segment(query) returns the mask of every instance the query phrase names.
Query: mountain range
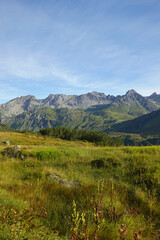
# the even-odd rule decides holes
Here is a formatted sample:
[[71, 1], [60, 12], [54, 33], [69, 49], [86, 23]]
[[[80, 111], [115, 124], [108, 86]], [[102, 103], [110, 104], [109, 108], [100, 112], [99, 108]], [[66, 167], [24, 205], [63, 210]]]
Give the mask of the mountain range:
[[49, 107], [53, 109], [58, 108], [79, 109], [86, 109], [91, 106], [95, 105], [104, 104], [108, 104], [114, 101], [115, 97], [110, 95], [106, 96], [104, 93], [92, 92], [93, 93], [89, 93], [81, 95], [74, 95], [54, 94], [56, 95], [51, 94], [45, 99], [38, 99], [34, 96], [30, 95], [25, 96], [16, 98], [4, 104], [0, 104], [0, 111], [3, 116], [7, 116], [9, 117], [21, 114], [22, 113], [41, 108]]
[[50, 94], [46, 99], [38, 99], [31, 95], [16, 98], [6, 103], [0, 105], [0, 119], [1, 123], [6, 124], [15, 129], [22, 130], [27, 129], [32, 131], [36, 131], [42, 128], [59, 126], [63, 126], [72, 128], [94, 130], [104, 132], [111, 128], [114, 125], [120, 122], [133, 119], [160, 109], [160, 95], [155, 93], [148, 97], [143, 97], [134, 90], [129, 90], [125, 95], [119, 96], [106, 95], [103, 93], [95, 92], [79, 95]]

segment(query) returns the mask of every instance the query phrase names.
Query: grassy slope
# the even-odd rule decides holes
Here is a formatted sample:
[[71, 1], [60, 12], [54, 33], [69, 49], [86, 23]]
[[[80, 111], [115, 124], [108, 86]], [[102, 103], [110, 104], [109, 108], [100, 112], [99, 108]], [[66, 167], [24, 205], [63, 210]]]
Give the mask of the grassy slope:
[[85, 129], [90, 130], [103, 131], [109, 126], [114, 124], [114, 123], [126, 120], [133, 119], [134, 117], [122, 112], [111, 111], [105, 106], [96, 106], [86, 110], [82, 110], [78, 109], [79, 110], [63, 109], [53, 109], [47, 108], [39, 109], [32, 111], [28, 113], [24, 112], [24, 113], [14, 118], [6, 119], [5, 123], [9, 125], [13, 128], [18, 130], [22, 130], [27, 129], [32, 131], [36, 131], [41, 128], [52, 127], [62, 126], [72, 128]]
[[[101, 239], [120, 239], [120, 235], [119, 230], [122, 223], [126, 225], [127, 229], [126, 239], [130, 240], [133, 239], [133, 233], [137, 232], [140, 227], [144, 231], [140, 239], [158, 239], [158, 232], [160, 221], [160, 187], [159, 183], [160, 175], [160, 147], [121, 147], [117, 148], [105, 147], [96, 147], [92, 144], [80, 142], [69, 142], [56, 139], [40, 137], [34, 134], [6, 133], [1, 132], [0, 135], [0, 141], [5, 141], [10, 140], [12, 145], [21, 144], [24, 154], [28, 156], [24, 161], [7, 157], [0, 156], [0, 239], [24, 239], [23, 236], [27, 239], [60, 239], [65, 239], [65, 236], [71, 237], [75, 231], [75, 224], [81, 233], [82, 229], [89, 237], [89, 239], [93, 239], [95, 234]], [[70, 189], [51, 182], [46, 178], [47, 174], [56, 174], [63, 178], [74, 181], [77, 181], [83, 186], [76, 189]], [[81, 213], [86, 213], [85, 225], [79, 223], [79, 227], [73, 215], [73, 200], [75, 200], [77, 210], [80, 214], [78, 218], [81, 219]], [[105, 162], [106, 168], [102, 169], [92, 169], [90, 163], [93, 159], [104, 158]], [[104, 186], [98, 189], [98, 183], [103, 179]], [[95, 202], [99, 209], [98, 214], [96, 219]], [[0, 150], [4, 150], [4, 146], [0, 145]]]
[[143, 135], [149, 135], [160, 136], [160, 110], [158, 110], [153, 112], [142, 116], [133, 120], [127, 121], [116, 125], [110, 130], [113, 131], [124, 132], [133, 133], [137, 133]]

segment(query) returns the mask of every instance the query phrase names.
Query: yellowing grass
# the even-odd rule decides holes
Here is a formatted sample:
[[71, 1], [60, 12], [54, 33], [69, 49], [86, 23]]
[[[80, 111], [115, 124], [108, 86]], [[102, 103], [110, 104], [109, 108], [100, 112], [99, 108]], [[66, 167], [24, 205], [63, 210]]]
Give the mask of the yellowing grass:
[[[122, 224], [126, 225], [127, 231], [126, 240], [133, 240], [133, 234], [142, 228], [143, 232], [139, 238], [143, 240], [158, 239], [158, 232], [160, 221], [160, 146], [148, 147], [98, 147], [93, 144], [82, 142], [71, 142], [62, 140], [39, 136], [35, 134], [5, 133], [0, 134], [0, 142], [7, 141], [11, 141], [11, 146], [21, 144], [22, 151], [25, 156], [24, 160], [0, 155], [0, 208], [0, 239], [35, 239], [72, 239], [73, 235], [77, 233], [77, 239], [81, 239], [80, 236], [81, 232], [85, 233], [89, 240], [94, 239], [96, 235], [99, 240], [122, 239], [119, 230]], [[58, 183], [54, 183], [46, 177], [50, 174], [55, 174], [62, 178], [75, 182], [79, 182], [82, 187], [74, 188], [68, 188]], [[103, 159], [105, 164], [105, 168], [91, 168], [91, 160]], [[73, 200], [75, 203], [79, 224], [74, 229], [75, 221], [72, 216], [73, 212]], [[1, 152], [6, 146], [0, 144]], [[81, 216], [85, 216], [83, 220], [86, 224], [82, 224], [82, 220]], [[98, 220], [95, 220], [95, 216], [98, 216]], [[95, 212], [97, 208], [100, 212]]]

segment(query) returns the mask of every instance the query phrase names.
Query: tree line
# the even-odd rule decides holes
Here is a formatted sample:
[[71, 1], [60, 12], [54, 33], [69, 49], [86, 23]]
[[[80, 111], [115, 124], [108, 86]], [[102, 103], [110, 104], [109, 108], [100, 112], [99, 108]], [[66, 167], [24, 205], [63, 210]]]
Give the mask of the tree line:
[[59, 138], [65, 140], [71, 140], [69, 141], [80, 140], [85, 141], [92, 142], [99, 145], [106, 146], [119, 146], [123, 145], [122, 141], [118, 138], [112, 138], [108, 136], [104, 133], [100, 133], [95, 131], [90, 131], [82, 130], [70, 129], [63, 127], [56, 127], [54, 128], [50, 128], [42, 129], [38, 132], [42, 135], [53, 136], [51, 137]]

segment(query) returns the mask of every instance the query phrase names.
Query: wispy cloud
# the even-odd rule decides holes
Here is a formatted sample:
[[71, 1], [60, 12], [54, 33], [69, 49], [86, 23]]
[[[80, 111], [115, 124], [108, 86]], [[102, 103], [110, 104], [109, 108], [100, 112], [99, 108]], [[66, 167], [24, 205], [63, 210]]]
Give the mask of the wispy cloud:
[[49, 75], [48, 70], [44, 67], [37, 61], [31, 56], [29, 58], [29, 56], [25, 58], [21, 57], [9, 57], [6, 59], [1, 59], [0, 63], [1, 79], [3, 78], [10, 77], [16, 77], [24, 79], [33, 79], [33, 81], [39, 79], [43, 78]]
[[64, 80], [66, 82], [70, 85], [74, 87], [82, 87], [82, 85], [81, 81], [83, 80], [82, 76], [80, 76], [72, 75], [68, 73], [61, 69], [62, 70], [59, 70], [55, 68], [54, 67], [54, 71], [53, 69], [51, 73], [54, 75], [52, 76], [54, 76], [60, 80]]

